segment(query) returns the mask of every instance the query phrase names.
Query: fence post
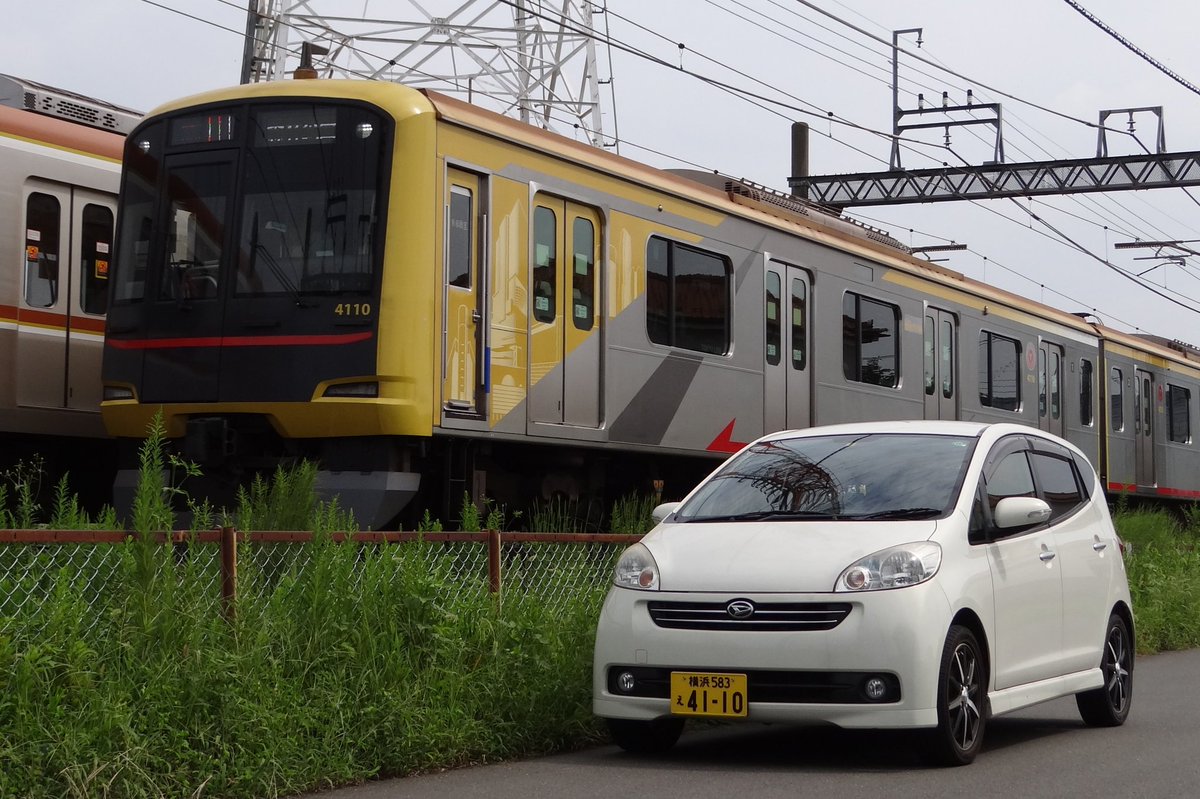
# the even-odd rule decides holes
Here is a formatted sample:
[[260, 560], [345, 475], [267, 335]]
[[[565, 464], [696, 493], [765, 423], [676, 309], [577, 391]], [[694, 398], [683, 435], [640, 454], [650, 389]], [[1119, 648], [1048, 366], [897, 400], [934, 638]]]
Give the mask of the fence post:
[[235, 604], [237, 589], [237, 559], [236, 555], [237, 531], [235, 527], [225, 525], [221, 530], [220, 550], [221, 554], [221, 582], [222, 606], [226, 619], [230, 622], [235, 621]]
[[496, 530], [488, 530], [488, 560], [489, 590], [493, 593], [499, 593], [501, 589], [501, 573], [500, 532]]

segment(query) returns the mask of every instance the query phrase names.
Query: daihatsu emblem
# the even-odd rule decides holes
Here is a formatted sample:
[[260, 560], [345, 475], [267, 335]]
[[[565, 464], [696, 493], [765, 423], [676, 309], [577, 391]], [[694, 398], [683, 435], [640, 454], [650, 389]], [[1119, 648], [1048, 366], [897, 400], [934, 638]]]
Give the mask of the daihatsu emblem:
[[740, 599], [729, 602], [726, 608], [728, 615], [733, 618], [741, 620], [750, 618], [755, 613], [755, 607], [753, 603], [747, 600]]

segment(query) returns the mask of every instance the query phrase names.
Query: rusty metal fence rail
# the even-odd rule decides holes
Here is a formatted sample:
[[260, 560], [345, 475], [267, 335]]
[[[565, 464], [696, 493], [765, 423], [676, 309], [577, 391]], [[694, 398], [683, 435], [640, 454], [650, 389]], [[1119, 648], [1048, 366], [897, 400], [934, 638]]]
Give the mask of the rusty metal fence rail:
[[[492, 532], [370, 532], [329, 534], [320, 540], [366, 548], [383, 549], [395, 558], [413, 559], [431, 574], [439, 575], [444, 589], [458, 593], [493, 594], [501, 601], [512, 594], [537, 600], [552, 609], [568, 601], [570, 591], [603, 589], [611, 581], [613, 568], [621, 550], [640, 539], [640, 535], [508, 533]], [[116, 592], [119, 578], [130, 566], [134, 540], [128, 532], [35, 530], [0, 530], [0, 633], [17, 617], [30, 618], [66, 583], [100, 614]], [[213, 613], [235, 614], [239, 597], [261, 597], [311, 566], [313, 532], [246, 532], [227, 527], [198, 533], [178, 532], [157, 534], [153, 540], [165, 548], [170, 543], [176, 570], [185, 568], [196, 589], [211, 597]]]

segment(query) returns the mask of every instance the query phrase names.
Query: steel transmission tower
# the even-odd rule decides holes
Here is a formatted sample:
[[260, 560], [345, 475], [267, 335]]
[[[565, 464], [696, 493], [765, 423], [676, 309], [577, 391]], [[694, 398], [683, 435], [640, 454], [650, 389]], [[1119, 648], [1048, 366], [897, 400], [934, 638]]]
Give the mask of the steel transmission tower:
[[[611, 107], [611, 80], [599, 79], [593, 19], [606, 13], [605, 4], [579, 0], [393, 0], [372, 3], [368, 0], [249, 0], [242, 83], [286, 79], [300, 63], [303, 50], [313, 53], [313, 65], [322, 77], [355, 77], [399, 82], [413, 87], [433, 89], [569, 136], [583, 136], [594, 146], [616, 146], [605, 138], [606, 125], [615, 140], [615, 116], [601, 107], [600, 85], [608, 84]], [[372, 4], [388, 14], [408, 14], [407, 20], [369, 17]]]

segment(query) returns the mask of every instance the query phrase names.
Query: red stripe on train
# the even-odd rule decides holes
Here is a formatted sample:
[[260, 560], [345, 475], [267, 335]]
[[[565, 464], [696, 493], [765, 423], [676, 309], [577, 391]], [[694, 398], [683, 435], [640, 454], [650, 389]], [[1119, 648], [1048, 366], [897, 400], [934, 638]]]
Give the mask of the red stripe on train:
[[292, 347], [297, 346], [341, 346], [368, 340], [373, 337], [373, 332], [367, 331], [349, 334], [271, 336], [228, 336], [184, 338], [144, 339], [129, 340], [108, 338], [105, 345], [122, 350], [234, 347], [274, 346]]
[[[1193, 490], [1179, 489], [1159, 486], [1152, 489], [1153, 494], [1164, 497], [1190, 499], [1200, 499], [1200, 491]], [[1116, 482], [1108, 482], [1108, 489], [1110, 492], [1121, 493], [1136, 493], [1138, 488], [1136, 484], [1127, 484]]]

